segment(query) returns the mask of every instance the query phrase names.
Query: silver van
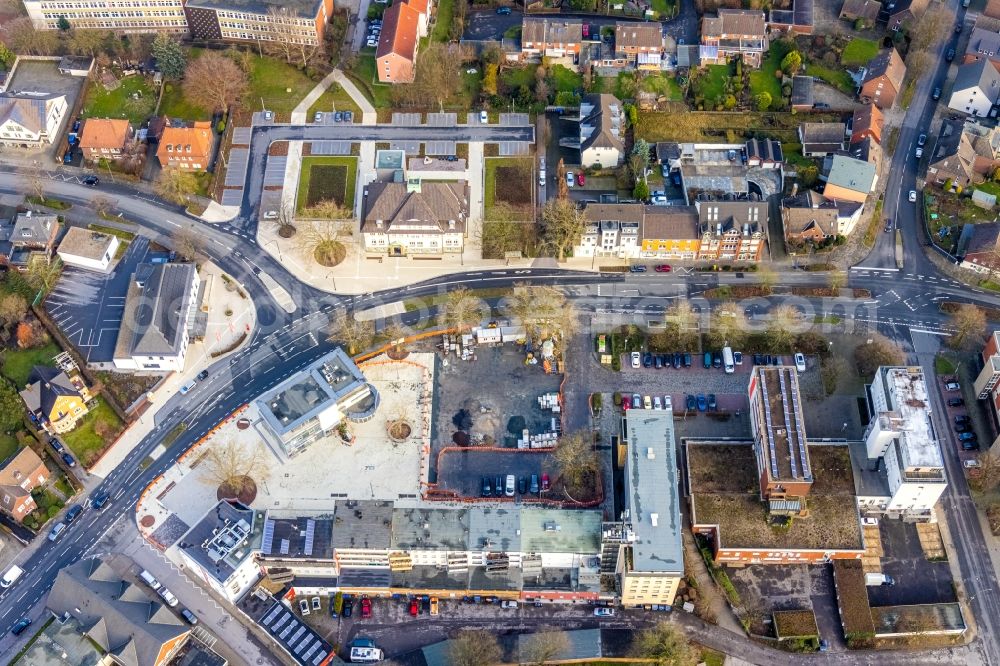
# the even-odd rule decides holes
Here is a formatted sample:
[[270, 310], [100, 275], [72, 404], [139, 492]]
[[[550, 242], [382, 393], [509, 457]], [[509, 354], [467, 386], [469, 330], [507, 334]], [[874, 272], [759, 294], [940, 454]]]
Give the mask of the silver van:
[[139, 577], [141, 580], [154, 590], [160, 590], [161, 585], [153, 575], [147, 571], [145, 570], [140, 572]]
[[67, 524], [64, 522], [60, 522], [51, 529], [47, 537], [49, 541], [54, 542], [58, 540], [67, 527]]

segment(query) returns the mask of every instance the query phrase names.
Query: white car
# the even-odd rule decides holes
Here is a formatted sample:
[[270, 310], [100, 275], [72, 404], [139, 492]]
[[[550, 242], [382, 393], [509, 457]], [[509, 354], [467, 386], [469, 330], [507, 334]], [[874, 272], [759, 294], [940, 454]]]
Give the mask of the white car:
[[917, 195], [915, 190], [910, 190], [908, 196], [909, 202], [916, 202], [917, 198]]
[[653, 410], [661, 410], [663, 409], [660, 396], [656, 395], [657, 396], [653, 396]]
[[599, 607], [594, 609], [594, 615], [600, 617], [609, 617], [614, 616], [615, 612], [613, 608], [605, 607]]
[[804, 355], [801, 353], [795, 353], [794, 356], [795, 367], [798, 372], [806, 372], [806, 363]]
[[918, 147], [917, 149], [916, 147], [915, 155], [918, 159], [922, 157], [923, 153], [923, 148]]
[[314, 123], [318, 123], [322, 121], [323, 116], [322, 112], [316, 112], [314, 115]]
[[980, 462], [977, 460], [966, 460], [962, 463], [966, 469], [975, 469], [980, 467]]
[[630, 361], [632, 369], [639, 369], [641, 361], [641, 356], [638, 350], [630, 353]]
[[471, 68], [466, 69], [466, 73], [469, 74], [476, 74], [478, 71], [478, 69], [474, 67], [469, 67]]
[[483, 124], [487, 124], [489, 123], [489, 119], [487, 111], [483, 110], [481, 110], [480, 115], [480, 123]]
[[299, 605], [300, 611], [302, 615], [309, 615], [310, 611], [308, 602], [305, 598], [299, 599]]
[[651, 198], [651, 204], [655, 206], [664, 206], [668, 205], [668, 199], [664, 196], [655, 196]]
[[575, 186], [575, 176], [573, 171], [567, 171], [566, 176], [567, 186], [571, 188]]

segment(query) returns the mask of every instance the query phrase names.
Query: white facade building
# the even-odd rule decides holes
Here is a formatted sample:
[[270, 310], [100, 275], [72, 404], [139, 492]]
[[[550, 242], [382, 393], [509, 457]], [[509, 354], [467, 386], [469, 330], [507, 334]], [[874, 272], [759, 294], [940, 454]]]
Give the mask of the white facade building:
[[106, 272], [112, 263], [120, 245], [118, 237], [113, 235], [89, 230], [78, 227], [71, 227], [60, 244], [57, 253], [65, 264], [85, 269], [102, 272]]
[[126, 3], [110, 0], [65, 1], [61, 0], [23, 0], [28, 15], [37, 29], [58, 29], [59, 17], [65, 17], [75, 29], [111, 29], [129, 32], [143, 32], [158, 31], [187, 32], [188, 24], [185, 16], [183, 0], [138, 0]]
[[244, 596], [261, 578], [261, 568], [256, 561], [255, 554], [259, 552], [263, 525], [263, 515], [237, 502], [220, 501], [171, 548], [175, 548], [189, 570], [220, 595], [234, 603]]
[[0, 145], [19, 147], [31, 147], [52, 144], [57, 136], [59, 128], [68, 109], [67, 101], [64, 95], [54, 93], [17, 91], [0, 93]]
[[889, 487], [890, 499], [883, 512], [891, 516], [913, 518], [930, 518], [934, 506], [947, 486], [944, 462], [939, 443], [934, 437], [930, 421], [930, 407], [925, 379], [920, 367], [880, 367], [871, 386], [873, 416], [864, 437], [868, 459], [882, 459], [885, 466]]

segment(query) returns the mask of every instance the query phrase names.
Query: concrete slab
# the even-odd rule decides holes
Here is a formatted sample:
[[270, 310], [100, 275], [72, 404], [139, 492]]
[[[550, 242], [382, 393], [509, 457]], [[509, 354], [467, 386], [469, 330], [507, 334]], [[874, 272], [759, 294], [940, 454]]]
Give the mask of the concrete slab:
[[283, 156], [271, 156], [266, 160], [263, 182], [263, 186], [272, 186], [283, 185], [285, 178], [285, 173], [287, 157]]
[[426, 121], [428, 125], [440, 127], [449, 127], [457, 125], [457, 113], [428, 113]]
[[500, 156], [519, 156], [528, 155], [530, 152], [530, 144], [526, 142], [500, 142], [498, 150]]
[[392, 115], [392, 124], [399, 126], [415, 126], [423, 124], [422, 115], [421, 113], [406, 113], [394, 112]]
[[499, 124], [505, 126], [521, 126], [530, 125], [529, 114], [525, 113], [501, 113], [499, 117]]
[[456, 142], [450, 141], [429, 141], [425, 143], [425, 155], [454, 155], [456, 152]]
[[227, 166], [225, 181], [225, 185], [230, 186], [241, 186], [245, 183], [247, 166], [248, 162], [249, 149], [231, 149]]
[[311, 143], [310, 155], [350, 155], [352, 146], [351, 142], [341, 141], [315, 141]]
[[243, 199], [243, 188], [237, 188], [235, 189], [224, 189], [221, 202], [223, 206], [240, 206]]
[[232, 141], [232, 145], [244, 145], [249, 146], [252, 135], [252, 128], [248, 127], [238, 127], [233, 130]]
[[252, 125], [258, 126], [261, 125], [269, 125], [274, 124], [274, 116], [273, 112], [267, 111], [258, 111], [253, 113], [252, 118]]
[[403, 150], [408, 156], [417, 156], [420, 152], [420, 141], [397, 141], [395, 142], [390, 142], [390, 149], [397, 150]]

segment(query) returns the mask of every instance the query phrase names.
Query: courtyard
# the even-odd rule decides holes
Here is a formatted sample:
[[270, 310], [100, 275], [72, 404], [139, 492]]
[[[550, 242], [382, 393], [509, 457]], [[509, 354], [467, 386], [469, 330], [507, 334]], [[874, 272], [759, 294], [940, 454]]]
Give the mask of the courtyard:
[[332, 200], [340, 206], [350, 206], [354, 200], [354, 193], [357, 169], [357, 157], [321, 156], [307, 156], [302, 159], [302, 168], [300, 176], [296, 210], [299, 213], [320, 203]]

